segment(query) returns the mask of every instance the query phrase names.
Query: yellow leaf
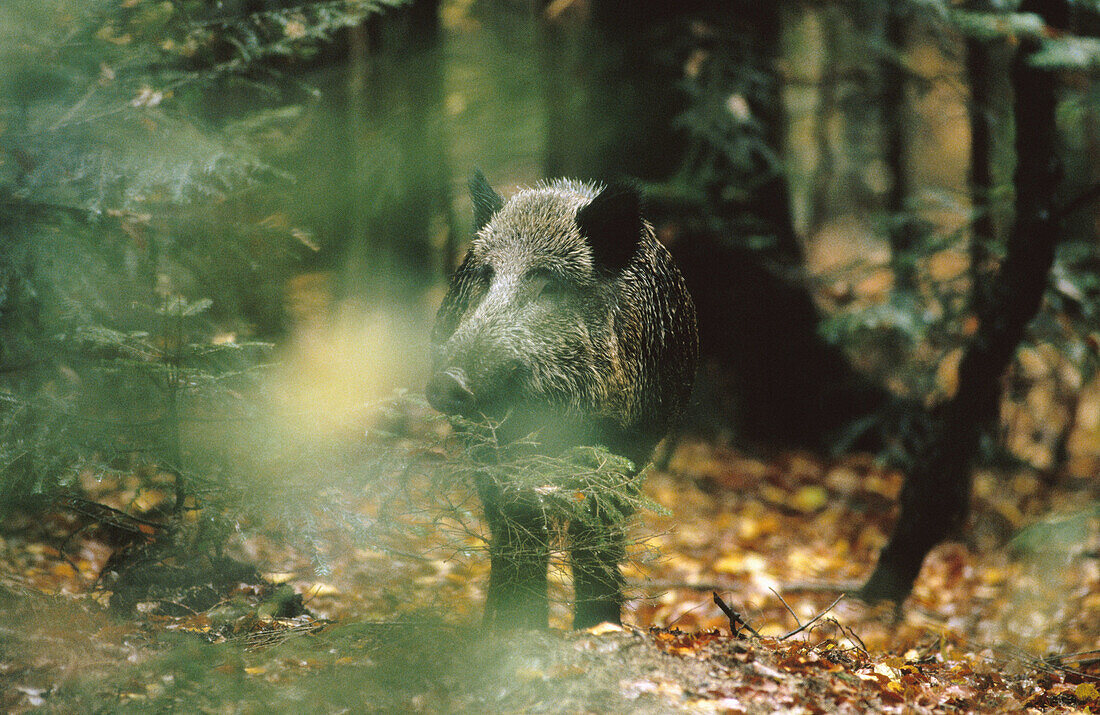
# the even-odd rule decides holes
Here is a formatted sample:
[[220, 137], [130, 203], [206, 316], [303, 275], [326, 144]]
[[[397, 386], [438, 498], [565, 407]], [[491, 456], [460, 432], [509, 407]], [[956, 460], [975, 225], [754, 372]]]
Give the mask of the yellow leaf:
[[759, 488], [759, 492], [765, 501], [777, 504], [783, 504], [786, 500], [787, 494], [785, 490], [774, 485], [763, 485]]
[[1082, 683], [1077, 686], [1075, 690], [1075, 696], [1079, 701], [1092, 703], [1094, 701], [1100, 700], [1100, 692], [1094, 683]]
[[958, 368], [961, 362], [963, 352], [960, 348], [948, 353], [942, 358], [936, 371], [938, 387], [945, 397], [950, 398], [957, 392], [958, 386]]
[[1040, 379], [1048, 374], [1050, 370], [1042, 354], [1038, 350], [1026, 346], [1019, 349], [1016, 356], [1017, 363], [1026, 377], [1033, 379]]
[[50, 570], [53, 575], [65, 578], [70, 578], [75, 576], [76, 572], [72, 566], [67, 562], [61, 562], [54, 564]]
[[767, 566], [767, 561], [762, 557], [755, 554], [736, 553], [721, 558], [716, 561], [713, 566], [714, 571], [721, 574], [734, 574], [755, 572], [764, 570]]
[[962, 275], [969, 267], [970, 262], [969, 257], [966, 253], [956, 250], [944, 250], [933, 255], [928, 263], [928, 270], [933, 280], [941, 282], [953, 279]]
[[791, 497], [789, 501], [789, 506], [803, 513], [811, 513], [817, 511], [825, 506], [828, 501], [828, 495], [825, 489], [819, 485], [807, 485], [798, 489]]

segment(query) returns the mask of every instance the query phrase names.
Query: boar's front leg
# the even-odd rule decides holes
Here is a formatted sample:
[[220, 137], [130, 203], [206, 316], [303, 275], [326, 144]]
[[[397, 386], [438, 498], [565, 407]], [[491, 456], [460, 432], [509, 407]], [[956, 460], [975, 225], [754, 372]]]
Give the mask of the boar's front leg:
[[514, 490], [505, 490], [491, 477], [484, 475], [478, 479], [478, 489], [490, 532], [490, 574], [485, 613], [486, 625], [512, 628], [545, 629], [548, 624], [547, 572], [549, 559], [550, 530], [546, 515], [534, 495], [517, 494]]
[[624, 505], [618, 505], [618, 514], [612, 515], [601, 509], [589, 498], [589, 519], [571, 521], [569, 526], [570, 558], [574, 584], [575, 600], [573, 628], [578, 629], [588, 628], [603, 622], [620, 623], [624, 582], [620, 566], [625, 559], [625, 523], [631, 509]]

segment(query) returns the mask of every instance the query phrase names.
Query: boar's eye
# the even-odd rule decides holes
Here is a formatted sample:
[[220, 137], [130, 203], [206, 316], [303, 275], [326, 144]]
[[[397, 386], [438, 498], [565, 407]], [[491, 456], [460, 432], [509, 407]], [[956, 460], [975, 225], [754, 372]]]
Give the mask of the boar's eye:
[[478, 304], [487, 292], [492, 280], [493, 272], [491, 267], [485, 264], [475, 264], [473, 265], [466, 265], [460, 268], [460, 274], [456, 274], [455, 280], [460, 280], [461, 289], [464, 295], [467, 309], [471, 309]]
[[538, 300], [553, 300], [562, 297], [568, 293], [570, 289], [568, 283], [560, 276], [550, 271], [540, 269], [532, 273], [530, 278], [537, 291], [535, 295]]
[[493, 274], [493, 270], [491, 266], [487, 264], [478, 264], [469, 271], [471, 282], [480, 287], [486, 287], [492, 282]]

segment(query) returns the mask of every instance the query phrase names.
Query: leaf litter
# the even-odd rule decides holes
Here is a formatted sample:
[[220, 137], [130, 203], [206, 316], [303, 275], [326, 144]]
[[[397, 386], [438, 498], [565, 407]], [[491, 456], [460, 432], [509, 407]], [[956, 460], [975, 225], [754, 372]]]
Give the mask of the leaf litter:
[[[1100, 534], [1095, 483], [1042, 486], [1036, 474], [977, 472], [972, 515], [959, 542], [941, 545], [930, 556], [904, 608], [866, 605], [852, 595], [870, 569], [893, 524], [902, 477], [862, 455], [833, 460], [797, 453], [754, 458], [700, 439], [680, 443], [666, 473], [650, 469], [644, 492], [661, 508], [643, 513], [626, 572], [632, 595], [620, 626], [568, 632], [569, 574], [561, 564], [552, 573], [552, 630], [544, 633], [484, 632], [478, 621], [488, 571], [474, 503], [454, 495], [466, 511], [433, 517], [430, 528], [401, 531], [401, 541], [364, 543], [346, 529], [322, 529], [306, 549], [257, 530], [244, 530], [227, 551], [266, 572], [222, 592], [212, 607], [189, 611], [152, 604], [122, 616], [107, 609], [100, 574], [118, 547], [104, 530], [83, 529], [64, 511], [33, 522], [7, 524], [0, 555], [6, 566], [0, 592], [6, 606], [0, 650], [0, 706], [13, 713], [39, 708], [116, 711], [186, 707], [203, 713], [294, 707], [309, 712], [371, 711], [612, 712], [1100, 712]], [[103, 486], [97, 500], [122, 507], [135, 503], [124, 478]], [[363, 515], [376, 515], [389, 507], [367, 491], [352, 498]]]

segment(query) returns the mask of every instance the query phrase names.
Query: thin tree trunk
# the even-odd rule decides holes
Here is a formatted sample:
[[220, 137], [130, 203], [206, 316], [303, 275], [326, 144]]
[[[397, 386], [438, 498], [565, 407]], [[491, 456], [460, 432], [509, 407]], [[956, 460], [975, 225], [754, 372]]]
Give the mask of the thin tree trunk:
[[989, 247], [995, 239], [996, 231], [990, 205], [990, 194], [992, 187], [993, 136], [990, 73], [991, 67], [990, 54], [986, 43], [976, 38], [969, 38], [966, 43], [966, 70], [970, 88], [969, 117], [971, 131], [969, 185], [974, 216], [970, 248], [971, 304], [973, 310], [980, 311], [985, 302], [984, 270], [988, 261]]
[[817, 149], [817, 161], [813, 169], [813, 175], [808, 226], [811, 235], [817, 232], [831, 217], [829, 213], [832, 202], [832, 186], [836, 176], [835, 155], [837, 150], [832, 141], [830, 126], [838, 110], [839, 78], [836, 68], [838, 37], [838, 21], [830, 7], [824, 7], [818, 11], [822, 28], [823, 50], [824, 59], [821, 72], [819, 97], [814, 114], [813, 141]]
[[916, 231], [905, 206], [909, 191], [909, 174], [905, 156], [906, 142], [906, 73], [900, 62], [906, 42], [905, 22], [895, 7], [888, 7], [885, 22], [885, 35], [889, 46], [897, 52], [897, 56], [888, 58], [883, 67], [883, 116], [885, 135], [885, 161], [891, 171], [892, 183], [886, 199], [891, 221], [889, 235], [896, 290], [913, 291], [916, 286], [916, 260], [913, 249], [917, 239]]
[[[970, 468], [982, 436], [997, 424], [1001, 394], [1001, 382], [1030, 321], [1040, 309], [1060, 233], [1054, 205], [1059, 173], [1056, 152], [1055, 83], [1050, 75], [1029, 65], [1028, 61], [1038, 44], [1030, 41], [1019, 49], [1011, 67], [1014, 96], [1017, 206], [1016, 217], [1001, 270], [991, 282], [988, 298], [978, 314], [979, 326], [960, 363], [957, 394], [937, 412], [932, 434], [917, 454], [900, 497], [902, 513], [874, 571], [860, 592], [864, 600], [901, 602], [909, 594], [927, 553], [959, 527], [967, 514], [971, 483]], [[1054, 28], [1065, 27], [1069, 12], [1065, 0], [1025, 0], [1020, 11], [1037, 12]]]

